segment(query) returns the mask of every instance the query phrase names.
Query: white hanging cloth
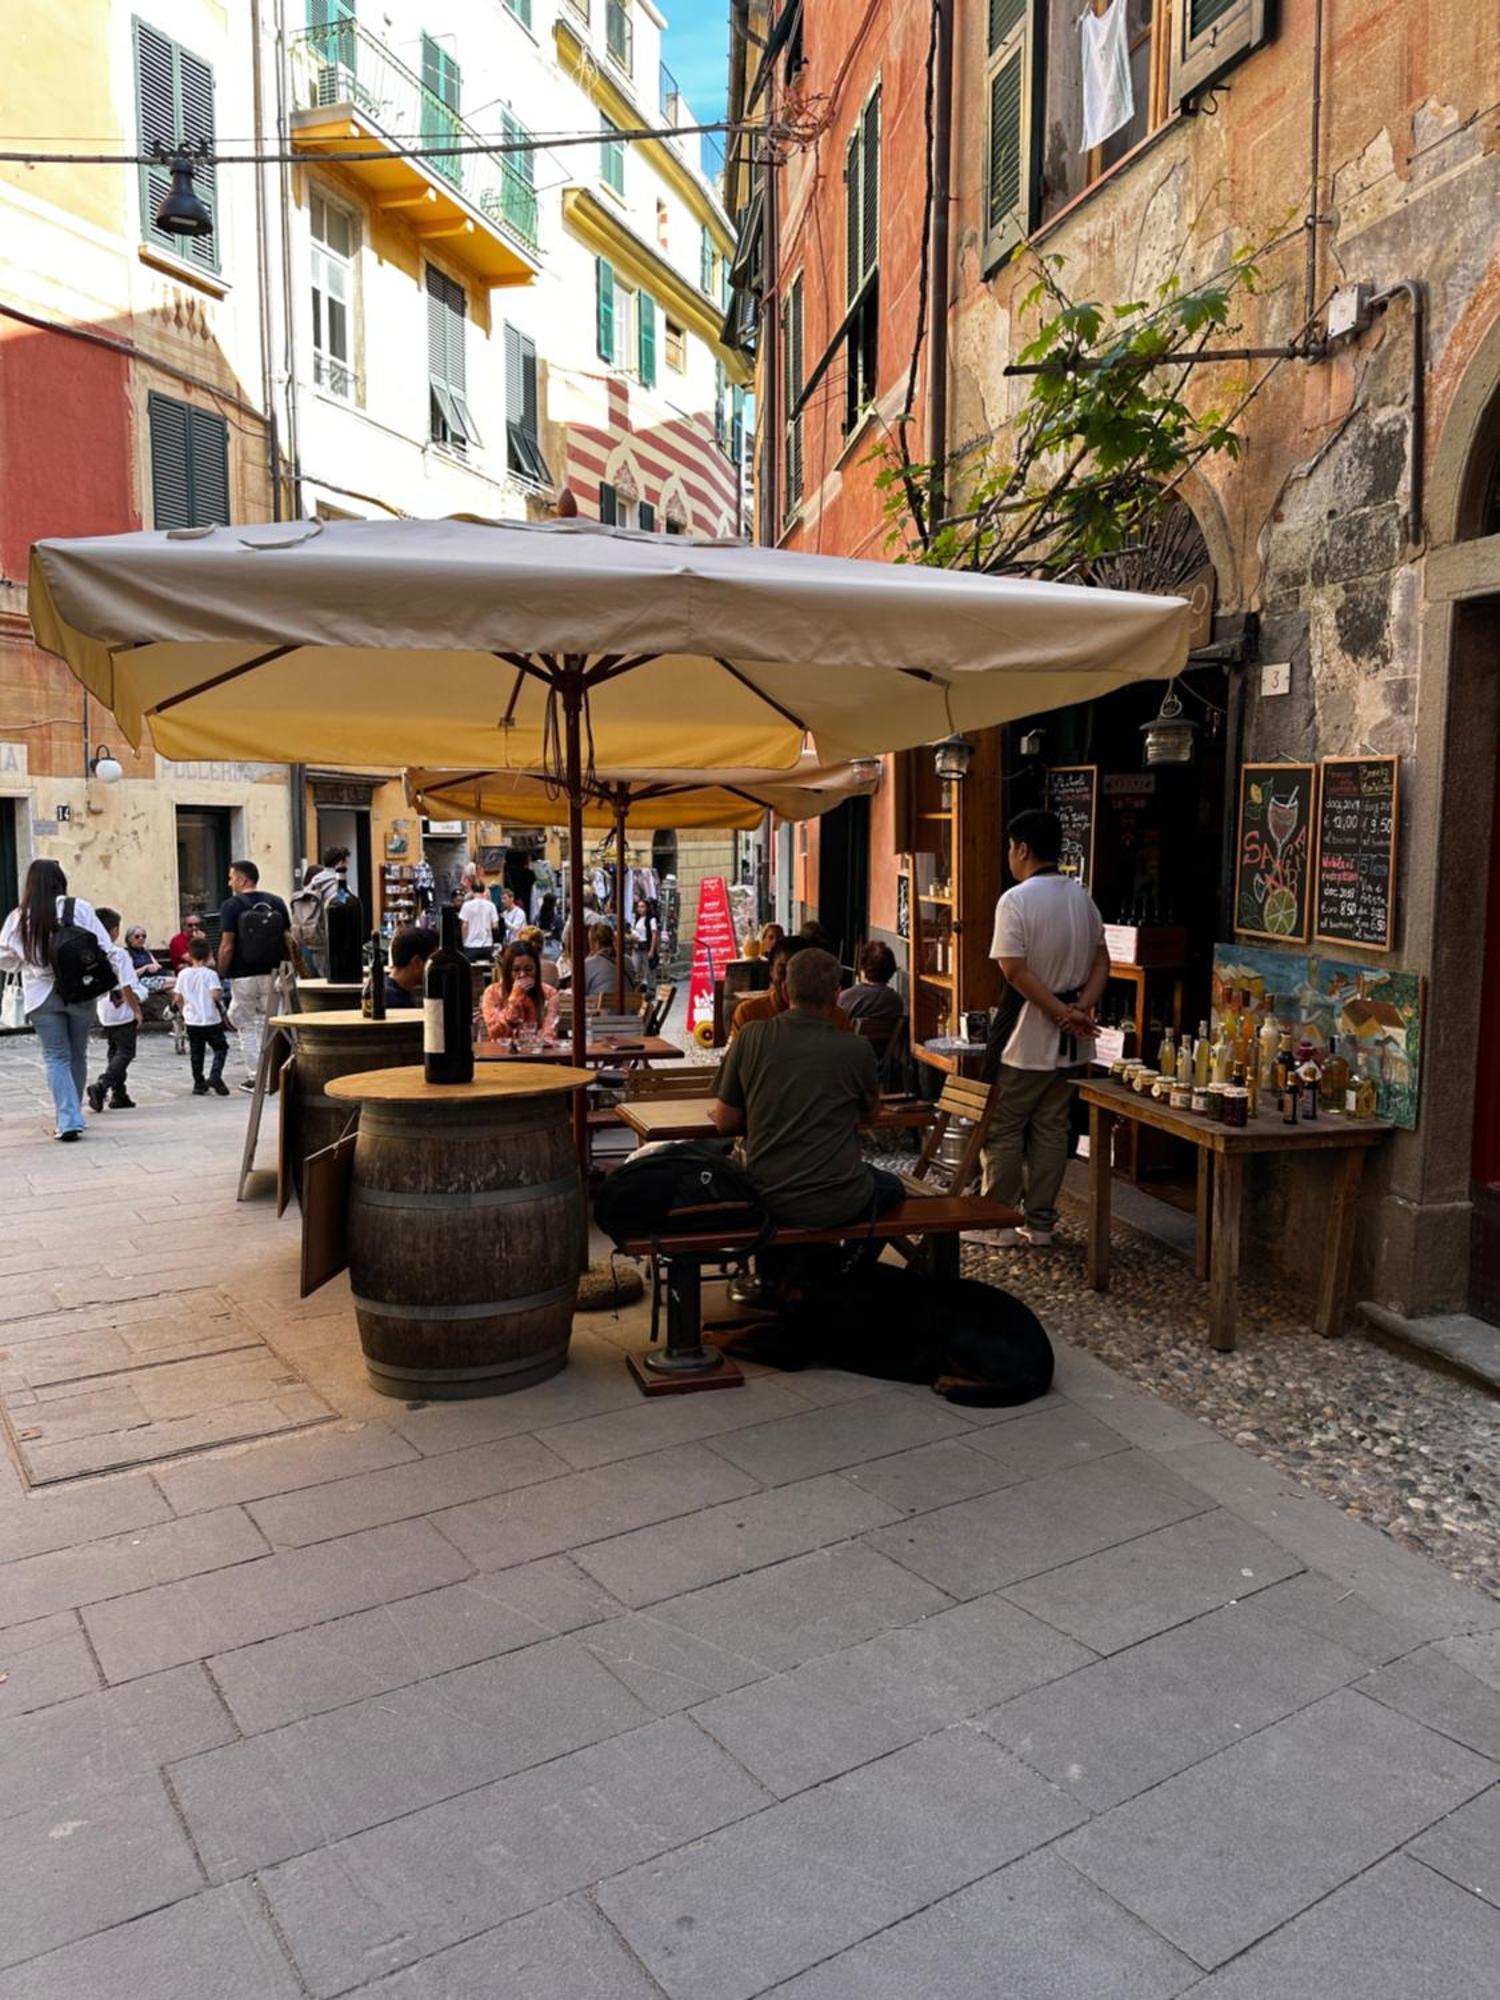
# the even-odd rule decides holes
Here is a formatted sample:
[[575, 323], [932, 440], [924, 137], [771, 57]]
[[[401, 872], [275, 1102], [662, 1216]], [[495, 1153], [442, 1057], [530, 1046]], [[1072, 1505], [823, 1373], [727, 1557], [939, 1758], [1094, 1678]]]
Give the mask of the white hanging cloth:
[[1082, 149], [1086, 151], [1096, 148], [1133, 118], [1135, 106], [1129, 59], [1127, 16], [1128, 0], [1113, 0], [1104, 14], [1097, 15], [1087, 7], [1080, 19], [1083, 116]]

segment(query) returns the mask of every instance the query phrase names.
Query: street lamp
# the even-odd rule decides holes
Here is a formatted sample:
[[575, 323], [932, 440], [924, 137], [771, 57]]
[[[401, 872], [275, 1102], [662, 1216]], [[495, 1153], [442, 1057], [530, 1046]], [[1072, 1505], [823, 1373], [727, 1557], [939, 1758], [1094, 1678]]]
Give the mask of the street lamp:
[[160, 141], [155, 142], [154, 153], [157, 161], [170, 169], [172, 187], [155, 212], [155, 226], [170, 235], [192, 238], [208, 236], [213, 232], [213, 214], [194, 190], [194, 165], [207, 162], [209, 151], [207, 139], [199, 139], [193, 148], [180, 147], [168, 152]]
[[882, 760], [878, 757], [858, 757], [851, 760], [849, 768], [851, 777], [854, 782], [861, 785], [878, 783], [882, 770]]
[[963, 781], [967, 775], [974, 756], [974, 745], [961, 734], [954, 734], [934, 745], [935, 766], [938, 779], [945, 783]]
[[89, 762], [90, 774], [106, 784], [114, 784], [123, 777], [123, 766], [106, 746], [101, 745], [98, 752]]
[[1147, 767], [1190, 764], [1193, 758], [1196, 724], [1183, 714], [1182, 705], [1174, 684], [1169, 684], [1158, 714], [1152, 721], [1142, 726], [1144, 741], [1144, 760]]

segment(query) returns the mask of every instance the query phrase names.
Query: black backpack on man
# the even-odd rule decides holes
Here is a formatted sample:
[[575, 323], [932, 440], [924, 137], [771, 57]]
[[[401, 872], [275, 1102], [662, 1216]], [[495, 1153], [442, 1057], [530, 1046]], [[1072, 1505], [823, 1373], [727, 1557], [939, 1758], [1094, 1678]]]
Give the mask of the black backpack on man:
[[286, 957], [286, 920], [270, 898], [253, 891], [246, 898], [238, 917], [236, 955], [243, 969], [253, 975], [276, 972]]

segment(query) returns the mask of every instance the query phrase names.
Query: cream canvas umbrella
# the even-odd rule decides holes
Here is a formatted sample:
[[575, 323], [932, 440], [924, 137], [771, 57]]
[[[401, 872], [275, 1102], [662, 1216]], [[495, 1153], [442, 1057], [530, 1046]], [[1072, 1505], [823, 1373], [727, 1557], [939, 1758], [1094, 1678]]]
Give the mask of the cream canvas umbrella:
[[[769, 812], [783, 820], [804, 820], [822, 815], [851, 798], [874, 793], [880, 770], [874, 759], [825, 768], [807, 751], [790, 771], [727, 770], [719, 772], [597, 772], [586, 793], [579, 816], [582, 826], [613, 828], [616, 846], [616, 907], [622, 934], [617, 941], [616, 1007], [624, 1009], [624, 877], [627, 829], [700, 828], [751, 829]], [[519, 774], [509, 771], [452, 771], [409, 769], [404, 776], [409, 803], [430, 817], [496, 821], [537, 827], [567, 820], [567, 805], [557, 784], [542, 774]]]
[[[1188, 608], [1183, 600], [624, 531], [572, 519], [545, 523], [397, 520], [169, 530], [35, 545], [28, 606], [39, 643], [62, 657], [138, 746], [146, 736], [166, 757], [362, 762], [547, 771], [579, 808], [591, 768], [791, 767], [809, 733], [827, 761], [879, 754], [1108, 692], [1135, 679], [1172, 676], [1185, 662]], [[574, 954], [581, 964], [581, 840], [573, 840]], [[575, 1008], [575, 1054], [582, 1056], [583, 1010]]]

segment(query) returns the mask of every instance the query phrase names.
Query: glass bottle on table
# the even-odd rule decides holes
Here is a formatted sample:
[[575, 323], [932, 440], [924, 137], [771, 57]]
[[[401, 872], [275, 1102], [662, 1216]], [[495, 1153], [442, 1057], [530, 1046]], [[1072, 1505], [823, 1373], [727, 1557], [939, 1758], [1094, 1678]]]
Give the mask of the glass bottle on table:
[[371, 934], [370, 963], [364, 986], [361, 1007], [365, 1018], [379, 1020], [386, 1019], [385, 977], [382, 933], [378, 927]]
[[1325, 1115], [1340, 1116], [1345, 1114], [1350, 1071], [1348, 1062], [1340, 1051], [1337, 1037], [1331, 1039], [1328, 1055], [1323, 1065], [1319, 1090], [1320, 1108]]
[[441, 912], [441, 943], [427, 962], [424, 978], [424, 1074], [429, 1085], [472, 1083], [474, 1072], [472, 978], [469, 964], [460, 947], [460, 927], [458, 911], [447, 905]]
[[1273, 998], [1267, 994], [1258, 1035], [1258, 1073], [1259, 1088], [1268, 1094], [1275, 1088], [1277, 1055], [1280, 1044], [1280, 1030]]
[[1157, 1067], [1162, 1075], [1175, 1078], [1176, 1072], [1176, 1053], [1173, 1027], [1168, 1023], [1163, 1031], [1159, 1045]]
[[1200, 1020], [1198, 1034], [1193, 1053], [1193, 1081], [1196, 1089], [1205, 1090], [1212, 1079], [1212, 1047], [1209, 1036], [1209, 1028], [1207, 1020]]

